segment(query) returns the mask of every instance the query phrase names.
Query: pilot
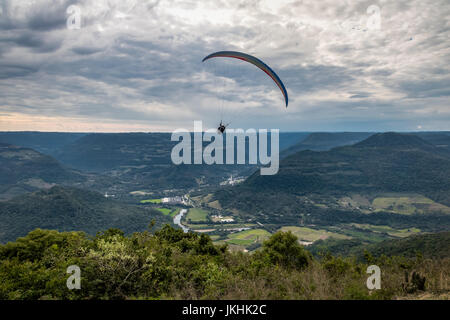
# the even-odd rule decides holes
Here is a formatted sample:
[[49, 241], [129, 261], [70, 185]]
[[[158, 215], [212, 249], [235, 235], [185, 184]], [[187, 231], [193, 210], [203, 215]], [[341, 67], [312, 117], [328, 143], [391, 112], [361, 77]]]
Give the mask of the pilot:
[[218, 132], [221, 134], [223, 134], [226, 128], [226, 127], [222, 122], [221, 120], [219, 127], [218, 128]]

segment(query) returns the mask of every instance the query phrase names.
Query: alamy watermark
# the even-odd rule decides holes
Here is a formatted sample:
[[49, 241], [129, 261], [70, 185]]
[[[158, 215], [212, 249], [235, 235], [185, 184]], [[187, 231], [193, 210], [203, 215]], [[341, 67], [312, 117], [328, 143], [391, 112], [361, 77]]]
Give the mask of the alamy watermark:
[[381, 28], [381, 8], [376, 5], [371, 5], [367, 8], [366, 13], [370, 15], [367, 20], [366, 25], [369, 30], [380, 30]]
[[66, 25], [68, 29], [72, 30], [77, 29], [77, 30], [81, 28], [81, 10], [79, 6], [74, 5], [70, 5], [67, 9], [66, 12], [68, 15], [68, 17], [66, 21]]
[[377, 289], [381, 289], [381, 269], [376, 265], [370, 265], [365, 272], [372, 275], [368, 277], [366, 284], [368, 289], [370, 290]]
[[[177, 165], [184, 164], [217, 164], [221, 165], [225, 164], [229, 165], [234, 164], [260, 164], [264, 166], [260, 170], [261, 175], [273, 175], [277, 173], [279, 169], [279, 129], [248, 129], [244, 131], [243, 129], [227, 129], [222, 133], [218, 132], [217, 129], [209, 129], [203, 132], [202, 121], [194, 121], [194, 131], [192, 135], [190, 131], [183, 129], [178, 129], [173, 132], [171, 138], [172, 141], [180, 141], [173, 148], [171, 154], [172, 162]], [[203, 149], [204, 142], [211, 142], [204, 148]], [[270, 145], [267, 143], [270, 138]]]
[[81, 289], [81, 268], [76, 265], [72, 265], [68, 267], [66, 272], [72, 275], [66, 280], [66, 285], [69, 290], [77, 289], [77, 290]]

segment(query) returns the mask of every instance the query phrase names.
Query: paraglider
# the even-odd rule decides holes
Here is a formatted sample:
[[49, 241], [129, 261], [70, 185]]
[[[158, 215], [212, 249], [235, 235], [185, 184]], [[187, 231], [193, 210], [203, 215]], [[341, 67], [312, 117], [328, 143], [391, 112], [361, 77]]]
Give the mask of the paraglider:
[[[202, 61], [203, 62], [212, 58], [222, 57], [239, 59], [240, 60], [251, 63], [266, 73], [276, 84], [280, 90], [283, 95], [286, 109], [288, 105], [288, 94], [286, 89], [283, 83], [279, 77], [269, 66], [259, 59], [251, 55], [245, 53], [234, 51], [220, 51], [211, 54], [205, 57]], [[225, 130], [228, 125], [224, 125], [221, 120], [218, 128], [218, 132], [223, 134]]]
[[226, 128], [229, 124], [225, 125], [222, 123], [222, 119], [218, 128], [218, 132], [221, 134], [223, 134]]

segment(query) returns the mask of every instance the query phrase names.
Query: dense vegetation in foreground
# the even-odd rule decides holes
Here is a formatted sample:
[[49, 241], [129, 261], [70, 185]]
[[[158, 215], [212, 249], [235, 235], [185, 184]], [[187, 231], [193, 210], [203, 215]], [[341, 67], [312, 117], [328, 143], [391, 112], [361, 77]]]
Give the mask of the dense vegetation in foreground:
[[[230, 252], [225, 245], [217, 247], [206, 234], [186, 233], [167, 225], [155, 232], [145, 231], [126, 236], [119, 229], [110, 229], [91, 238], [82, 232], [61, 232], [37, 229], [25, 236], [0, 247], [0, 299], [395, 299], [426, 291], [435, 297], [448, 298], [450, 263], [449, 257], [438, 259], [423, 258], [420, 254], [413, 258], [380, 256], [375, 258], [369, 252], [365, 253], [363, 262], [351, 257], [345, 258], [324, 254], [319, 258], [315, 258], [300, 245], [292, 233], [277, 232], [264, 242], [263, 246], [254, 253]], [[369, 291], [366, 286], [368, 265], [377, 264], [381, 269], [381, 290]], [[70, 275], [65, 272], [70, 265], [78, 265], [81, 270], [81, 290], [68, 290], [65, 283]]]

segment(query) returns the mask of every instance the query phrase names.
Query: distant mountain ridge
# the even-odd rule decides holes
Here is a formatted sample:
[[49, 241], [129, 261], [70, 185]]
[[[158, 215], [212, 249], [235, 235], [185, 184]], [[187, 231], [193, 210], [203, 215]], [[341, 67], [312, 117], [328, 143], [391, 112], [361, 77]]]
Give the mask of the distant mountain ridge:
[[423, 139], [416, 135], [412, 134], [400, 134], [393, 132], [388, 132], [384, 133], [377, 133], [370, 136], [366, 139], [353, 145], [356, 147], [381, 147], [386, 148], [390, 147], [399, 148], [412, 148], [432, 150], [435, 146], [431, 143]]
[[[56, 159], [67, 165], [77, 169], [97, 173], [104, 173], [115, 176], [131, 185], [135, 185], [137, 189], [146, 187], [171, 189], [176, 188], [193, 188], [205, 184], [218, 184], [231, 176], [249, 175], [257, 169], [257, 165], [246, 164], [242, 165], [174, 165], [171, 159], [172, 149], [179, 141], [171, 141], [171, 133], [129, 133], [111, 134], [96, 133], [86, 135], [66, 146], [56, 155]], [[305, 137], [307, 133], [280, 132], [280, 148], [284, 148], [296, 143]], [[210, 142], [203, 142], [205, 147]]]
[[59, 161], [78, 169], [97, 172], [109, 170], [122, 166], [133, 166], [145, 164], [170, 164], [170, 151], [175, 143], [170, 141], [170, 133], [164, 133], [92, 133], [84, 136], [70, 144], [64, 146], [56, 156]]
[[0, 132], [0, 143], [4, 143], [32, 149], [44, 154], [53, 156], [59, 152], [64, 146], [72, 143], [87, 134], [83, 133], [54, 132], [16, 131], [9, 132]]
[[438, 148], [444, 153], [448, 156], [450, 156], [450, 132], [418, 132], [420, 133], [415, 133], [417, 136], [431, 143]]
[[347, 145], [351, 145], [361, 141], [369, 137], [375, 133], [368, 132], [338, 132], [334, 133], [328, 132], [317, 132], [309, 134], [305, 139], [293, 145], [282, 151], [279, 158], [284, 158], [289, 155], [293, 154], [297, 152], [306, 150], [319, 151], [326, 151], [336, 147]]
[[85, 177], [73, 170], [66, 168], [50, 156], [43, 154], [31, 149], [3, 143], [0, 143], [0, 194], [10, 194], [5, 198], [18, 194], [43, 188], [49, 187], [55, 184], [73, 183], [85, 181]]
[[[40, 159], [53, 169], [44, 173], [40, 170], [34, 171], [30, 167], [37, 169], [37, 162], [25, 170], [12, 162], [3, 161], [3, 172], [9, 171], [4, 177], [11, 173], [20, 179], [12, 183], [0, 183], [0, 200], [6, 193], [6, 198], [42, 187], [49, 187], [56, 183], [96, 188], [118, 194], [138, 190], [171, 190], [183, 192], [198, 187], [216, 187], [231, 176], [249, 176], [258, 169], [258, 165], [183, 165], [177, 166], [172, 164], [170, 157], [171, 149], [177, 142], [170, 141], [170, 133], [94, 133], [22, 132], [0, 132], [0, 141], [15, 142], [23, 148], [34, 148], [43, 155], [51, 155], [52, 159]], [[281, 159], [302, 150], [327, 151], [340, 146], [356, 144], [369, 137], [376, 134], [368, 132], [318, 132], [314, 133], [300, 132], [280, 132], [280, 155]], [[450, 132], [418, 132], [407, 134], [422, 138], [421, 142], [423, 150], [427, 141], [436, 147], [439, 154], [450, 158]], [[48, 179], [53, 174], [62, 179]], [[90, 181], [86, 185], [82, 180], [86, 178]], [[29, 177], [20, 178], [22, 174]], [[84, 172], [90, 172], [89, 176]]]

